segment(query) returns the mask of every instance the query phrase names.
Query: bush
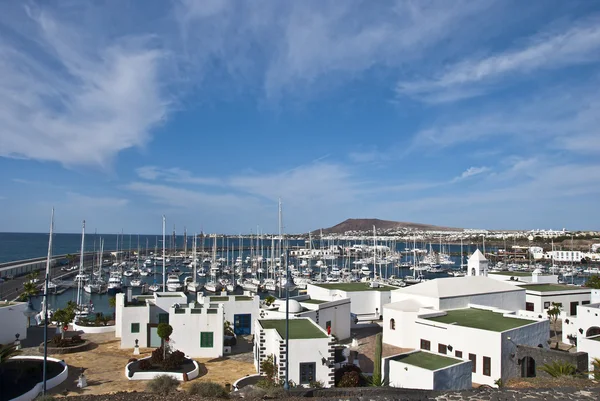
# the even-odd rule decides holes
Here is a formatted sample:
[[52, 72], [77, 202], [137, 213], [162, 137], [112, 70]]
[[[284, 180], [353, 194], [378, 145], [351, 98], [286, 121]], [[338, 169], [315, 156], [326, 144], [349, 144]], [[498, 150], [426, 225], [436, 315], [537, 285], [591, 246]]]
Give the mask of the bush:
[[202, 397], [211, 398], [228, 398], [229, 395], [225, 387], [219, 384], [211, 382], [194, 382], [188, 389], [188, 393], [192, 395], [197, 395]]
[[324, 383], [322, 381], [318, 381], [318, 380], [316, 381], [311, 381], [309, 385], [310, 388], [322, 388], [324, 387]]
[[549, 364], [545, 364], [539, 367], [540, 370], [544, 372], [553, 377], [568, 376], [574, 376], [578, 374], [576, 366], [568, 362], [564, 361], [554, 361]]
[[175, 370], [180, 368], [185, 361], [185, 354], [180, 351], [175, 351], [167, 355], [163, 360], [161, 364], [162, 369], [167, 370]]
[[54, 399], [55, 398], [51, 395], [40, 395], [33, 400], [35, 401], [53, 401]]
[[71, 342], [71, 344], [76, 344], [83, 343], [84, 341], [80, 335], [74, 335], [76, 336], [72, 336], [70, 340]]
[[148, 370], [152, 369], [152, 365], [153, 366], [149, 359], [143, 359], [141, 360], [140, 360], [138, 365], [141, 370]]
[[[347, 364], [336, 370], [334, 379], [336, 387], [337, 386], [339, 386], [339, 383], [342, 379], [345, 374], [345, 373], [352, 372], [356, 372], [360, 380], [358, 385], [363, 384], [364, 380], [362, 378], [362, 370], [358, 367], [354, 365], [350, 364]], [[347, 386], [342, 386], [345, 387], [349, 387]]]
[[147, 391], [157, 394], [162, 395], [167, 395], [175, 391], [179, 384], [178, 380], [168, 375], [160, 375], [148, 382], [147, 387]]
[[360, 382], [360, 376], [357, 372], [353, 371], [349, 371], [344, 373], [341, 379], [337, 385], [337, 387], [358, 387]]
[[62, 346], [63, 342], [62, 336], [60, 335], [55, 335], [49, 342], [51, 346], [58, 347]]
[[158, 348], [156, 348], [153, 352], [152, 350], [151, 359], [151, 363], [154, 365], [161, 365], [164, 359], [164, 351], [162, 346]]

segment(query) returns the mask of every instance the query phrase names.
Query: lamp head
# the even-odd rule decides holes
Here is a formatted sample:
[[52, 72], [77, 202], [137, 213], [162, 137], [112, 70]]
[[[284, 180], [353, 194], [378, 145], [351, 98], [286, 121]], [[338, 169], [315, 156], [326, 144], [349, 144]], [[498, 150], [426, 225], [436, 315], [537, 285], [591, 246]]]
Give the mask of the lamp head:
[[29, 318], [35, 316], [38, 312], [35, 310], [31, 301], [31, 298], [29, 298], [28, 303], [26, 308], [23, 312], [24, 315]]

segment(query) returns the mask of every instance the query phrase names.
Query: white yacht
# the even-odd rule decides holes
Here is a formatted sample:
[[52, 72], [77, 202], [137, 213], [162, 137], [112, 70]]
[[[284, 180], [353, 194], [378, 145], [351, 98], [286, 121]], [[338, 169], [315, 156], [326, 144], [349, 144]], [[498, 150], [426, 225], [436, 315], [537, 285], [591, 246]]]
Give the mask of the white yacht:
[[130, 280], [130, 285], [133, 287], [140, 287], [142, 285], [142, 281], [138, 278], [137, 278]]
[[148, 287], [148, 290], [154, 292], [159, 291], [161, 287], [159, 284], [155, 283]]
[[365, 276], [369, 276], [371, 273], [371, 271], [367, 264], [363, 264], [361, 267], [361, 274]]
[[211, 281], [206, 282], [204, 286], [205, 290], [211, 292], [215, 293], [219, 291], [222, 287], [220, 283], [211, 280]]
[[172, 275], [168, 275], [166, 283], [167, 289], [167, 291], [175, 292], [176, 291], [180, 291], [183, 287], [181, 282], [180, 281], [178, 276], [176, 275], [170, 274]]
[[111, 291], [117, 291], [121, 289], [122, 283], [121, 277], [118, 273], [114, 273], [110, 275], [108, 283], [108, 290]]

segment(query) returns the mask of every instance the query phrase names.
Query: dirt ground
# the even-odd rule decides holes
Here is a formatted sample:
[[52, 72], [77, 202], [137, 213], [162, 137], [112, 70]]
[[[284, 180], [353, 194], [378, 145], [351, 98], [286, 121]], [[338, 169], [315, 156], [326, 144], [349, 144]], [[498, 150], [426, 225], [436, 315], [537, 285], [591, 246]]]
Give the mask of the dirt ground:
[[[82, 337], [91, 341], [97, 345], [94, 349], [79, 353], [49, 356], [64, 360], [69, 365], [69, 377], [64, 383], [49, 391], [50, 394], [67, 396], [78, 395], [92, 395], [113, 393], [121, 391], [145, 391], [147, 381], [129, 381], [125, 375], [125, 367], [129, 359], [134, 357], [132, 348], [123, 350], [119, 348], [120, 340], [114, 337], [114, 332], [106, 334], [83, 334]], [[182, 383], [183, 388], [195, 381], [210, 381], [223, 384], [232, 383], [242, 377], [256, 373], [253, 364], [237, 358], [224, 357], [217, 359], [196, 359], [201, 365], [201, 376], [188, 383]], [[89, 386], [83, 389], [77, 389], [77, 379], [83, 368]], [[149, 356], [152, 350], [142, 348], [137, 358]], [[38, 354], [36, 349], [29, 349], [27, 353], [31, 355]]]

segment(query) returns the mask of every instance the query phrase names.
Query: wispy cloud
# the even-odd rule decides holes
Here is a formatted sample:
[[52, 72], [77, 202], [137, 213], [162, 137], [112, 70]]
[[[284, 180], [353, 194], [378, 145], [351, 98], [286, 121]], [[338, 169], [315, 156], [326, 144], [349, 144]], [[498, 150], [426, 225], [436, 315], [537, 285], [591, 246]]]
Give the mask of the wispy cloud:
[[527, 74], [539, 70], [548, 70], [600, 61], [600, 26], [597, 18], [590, 21], [582, 22], [564, 31], [556, 32], [545, 32], [530, 39], [525, 45], [514, 48], [483, 58], [468, 59], [448, 67], [441, 73], [428, 80], [414, 81], [403, 81], [397, 84], [397, 91], [402, 94], [416, 97], [426, 101], [439, 102], [451, 101], [480, 95], [488, 90], [490, 86], [500, 84], [498, 80], [505, 77], [518, 75], [522, 78]]
[[[24, 7], [19, 13], [23, 23], [23, 32], [1, 36], [0, 45], [0, 155], [5, 156], [60, 162], [65, 165], [85, 165], [105, 167], [116, 154], [125, 149], [144, 145], [150, 138], [150, 131], [161, 123], [167, 116], [169, 99], [163, 95], [159, 77], [159, 68], [166, 54], [148, 36], [112, 38], [109, 42], [102, 34], [90, 30], [75, 18], [68, 18], [71, 14], [67, 8], [55, 12], [35, 7]], [[25, 33], [27, 40], [21, 38]]]
[[144, 166], [136, 169], [136, 172], [140, 178], [148, 180], [162, 180], [175, 183], [183, 183], [201, 185], [220, 185], [220, 180], [214, 178], [210, 178], [194, 176], [190, 171], [179, 168], [162, 168], [155, 166]]
[[488, 172], [491, 168], [483, 166], [481, 167], [470, 167], [463, 172], [460, 176], [456, 177], [453, 181], [457, 181], [462, 180], [478, 175]]

